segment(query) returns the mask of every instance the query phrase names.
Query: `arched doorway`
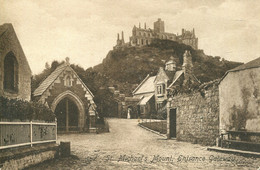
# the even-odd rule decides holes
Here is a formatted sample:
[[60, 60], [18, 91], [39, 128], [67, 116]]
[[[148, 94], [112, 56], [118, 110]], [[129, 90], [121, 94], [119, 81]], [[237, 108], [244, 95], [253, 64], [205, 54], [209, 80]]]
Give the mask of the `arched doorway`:
[[[88, 128], [88, 124], [87, 126], [86, 123], [87, 115], [85, 115], [85, 108], [84, 104], [80, 98], [74, 93], [71, 91], [67, 90], [57, 96], [53, 101], [51, 107], [52, 111], [57, 115], [58, 127], [59, 130], [72, 131], [77, 130], [81, 131], [85, 128]], [[63, 126], [63, 130], [62, 127], [62, 125]], [[65, 113], [67, 114], [62, 114]]]
[[79, 115], [79, 110], [77, 106], [72, 100], [67, 97], [66, 97], [60, 101], [56, 107], [55, 112], [54, 112], [57, 118], [58, 130], [61, 131], [76, 131], [80, 129], [78, 129]]

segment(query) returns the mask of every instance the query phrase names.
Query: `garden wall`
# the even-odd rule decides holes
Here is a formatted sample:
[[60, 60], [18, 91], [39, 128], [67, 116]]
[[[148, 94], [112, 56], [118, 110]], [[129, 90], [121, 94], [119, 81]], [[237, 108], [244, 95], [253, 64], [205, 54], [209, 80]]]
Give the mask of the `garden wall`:
[[[176, 119], [176, 136], [177, 140], [190, 142], [194, 143], [198, 143], [204, 145], [215, 145], [217, 136], [219, 135], [219, 92], [217, 82], [214, 82], [203, 87], [198, 91], [193, 92], [190, 94], [180, 94], [173, 97], [168, 108], [167, 117], [167, 121], [169, 125], [169, 110], [177, 108]], [[169, 126], [168, 124], [167, 135], [169, 136]]]

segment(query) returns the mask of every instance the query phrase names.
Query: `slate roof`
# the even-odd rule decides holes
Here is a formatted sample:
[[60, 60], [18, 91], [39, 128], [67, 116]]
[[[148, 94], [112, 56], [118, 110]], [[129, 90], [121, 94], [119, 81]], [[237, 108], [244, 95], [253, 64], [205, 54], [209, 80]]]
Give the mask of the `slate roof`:
[[154, 81], [156, 77], [157, 76], [153, 76], [151, 77], [148, 75], [139, 85], [133, 92], [133, 94], [140, 94], [152, 92], [156, 91], [154, 89]]
[[168, 88], [169, 88], [174, 85], [175, 82], [180, 78], [183, 73], [184, 75], [184, 71], [182, 70], [180, 70], [176, 72], [173, 78], [173, 80], [171, 84], [170, 84]]
[[260, 67], [260, 57], [247, 63], [239, 66], [235, 68], [228, 71], [227, 72], [239, 71], [242, 70], [253, 68]]
[[137, 104], [140, 105], [146, 105], [146, 103], [155, 95], [153, 94], [150, 95], [145, 97]]
[[260, 67], [260, 57], [247, 63], [239, 66], [227, 71], [224, 76], [223, 76], [219, 82], [221, 82], [229, 72], [232, 72], [244, 70], [254, 68]]
[[74, 73], [81, 82], [85, 87], [91, 95], [93, 98], [93, 94], [91, 92], [78, 76], [76, 72], [68, 65], [65, 63], [59, 66], [44, 80], [34, 92], [33, 95], [36, 96], [42, 95], [49, 87], [59, 76], [64, 70], [69, 67]]

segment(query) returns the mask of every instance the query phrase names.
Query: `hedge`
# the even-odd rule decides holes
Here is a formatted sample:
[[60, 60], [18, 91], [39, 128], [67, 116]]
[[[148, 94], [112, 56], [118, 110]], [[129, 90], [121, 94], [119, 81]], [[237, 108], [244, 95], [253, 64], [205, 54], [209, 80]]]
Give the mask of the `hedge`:
[[53, 122], [55, 119], [55, 115], [49, 108], [42, 104], [37, 102], [30, 102], [17, 99], [9, 99], [2, 96], [0, 96], [0, 120], [6, 119], [11, 121], [17, 119], [22, 120], [20, 121], [29, 120], [38, 120], [42, 121]]

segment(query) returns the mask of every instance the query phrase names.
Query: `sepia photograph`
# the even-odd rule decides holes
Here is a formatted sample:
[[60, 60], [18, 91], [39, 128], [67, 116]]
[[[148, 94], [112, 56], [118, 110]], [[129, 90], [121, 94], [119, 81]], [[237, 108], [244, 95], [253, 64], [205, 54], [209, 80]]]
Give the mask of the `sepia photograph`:
[[0, 170], [153, 170], [193, 170], [197, 169], [218, 170], [240, 170], [245, 169], [260, 170], [260, 0], [54, 0], [0, 0]]

